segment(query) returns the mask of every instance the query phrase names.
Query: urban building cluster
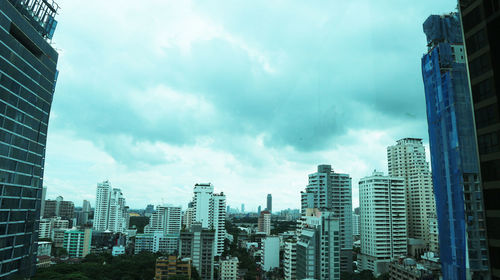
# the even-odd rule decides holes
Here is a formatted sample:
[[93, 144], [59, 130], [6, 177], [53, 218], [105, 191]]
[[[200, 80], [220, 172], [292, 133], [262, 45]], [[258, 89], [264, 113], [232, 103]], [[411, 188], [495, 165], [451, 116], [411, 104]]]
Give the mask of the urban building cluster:
[[[49, 42], [55, 31], [58, 6], [54, 1], [0, 0], [0, 280], [15, 277], [29, 278], [34, 275], [37, 267], [47, 267], [60, 263], [76, 263], [89, 254], [109, 253], [114, 256], [138, 254], [144, 251], [163, 254], [156, 260], [155, 279], [167, 279], [179, 276], [190, 278], [196, 274], [202, 279], [242, 279], [249, 275], [265, 278], [304, 279], [341, 279], [343, 275], [368, 271], [376, 276], [385, 275], [392, 279], [500, 279], [500, 173], [499, 110], [500, 66], [499, 5], [496, 1], [459, 0], [460, 13], [430, 16], [423, 24], [428, 50], [421, 60], [426, 106], [432, 173], [421, 138], [403, 138], [387, 148], [387, 175], [376, 170], [359, 180], [359, 208], [352, 209], [352, 180], [349, 174], [335, 172], [329, 164], [319, 165], [316, 171], [308, 176], [308, 184], [300, 194], [301, 209], [273, 210], [273, 196], [267, 193], [266, 208], [248, 212], [244, 204], [234, 209], [228, 206], [224, 192], [216, 193], [211, 183], [194, 184], [192, 199], [185, 208], [180, 205], [149, 205], [142, 211], [130, 210], [121, 189], [112, 187], [108, 180], [97, 184], [95, 205], [84, 199], [81, 208], [61, 196], [46, 200], [46, 189], [42, 185], [48, 120], [58, 74], [57, 67], [58, 54]], [[131, 221], [144, 217], [148, 223], [142, 228]]]

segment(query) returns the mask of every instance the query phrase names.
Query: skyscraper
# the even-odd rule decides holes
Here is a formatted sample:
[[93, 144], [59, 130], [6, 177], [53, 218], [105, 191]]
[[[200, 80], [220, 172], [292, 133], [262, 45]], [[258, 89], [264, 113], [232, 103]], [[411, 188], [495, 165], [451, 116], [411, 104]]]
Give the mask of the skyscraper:
[[223, 252], [224, 248], [225, 230], [226, 206], [226, 196], [221, 192], [220, 194], [214, 193], [214, 186], [209, 183], [205, 184], [197, 184], [194, 186], [193, 209], [193, 222], [197, 222], [201, 223], [202, 227], [207, 229], [211, 229], [215, 230], [214, 255], [219, 257]]
[[373, 175], [360, 179], [359, 186], [360, 218], [361, 222], [361, 253], [359, 259], [359, 270], [371, 270], [376, 276], [389, 271], [389, 265], [391, 260], [397, 258], [406, 256], [407, 250], [406, 216], [405, 201], [405, 182], [403, 178], [395, 177], [383, 176], [383, 173], [374, 171]]
[[432, 178], [428, 163], [425, 156], [425, 149], [421, 139], [417, 138], [405, 138], [397, 141], [397, 144], [387, 148], [387, 152], [389, 176], [394, 177], [401, 177], [405, 179], [406, 212], [408, 241], [410, 250], [409, 253], [414, 256], [419, 256], [429, 248], [429, 218], [433, 216], [436, 210], [433, 192]]
[[54, 18], [59, 7], [52, 1], [32, 1], [0, 0], [0, 6], [0, 170], [0, 201], [0, 255], [0, 278], [10, 277], [16, 273], [22, 277], [30, 277], [35, 271], [37, 244], [37, 232], [40, 216], [45, 150], [49, 117], [57, 76], [56, 66], [59, 54], [48, 42], [54, 33], [56, 22]]
[[124, 232], [128, 227], [127, 207], [125, 205], [125, 199], [120, 189], [116, 188], [111, 188], [109, 181], [105, 181], [97, 185], [96, 195], [96, 199], [93, 228], [97, 231], [104, 231], [108, 230], [114, 232]]
[[245, 213], [245, 204], [241, 204], [241, 213]]
[[89, 201], [87, 200], [83, 200], [82, 209], [82, 217], [81, 224], [85, 225], [86, 224], [88, 223], [88, 219], [91, 211], [91, 205]]
[[272, 212], [272, 196], [273, 195], [269, 194], [267, 196], [267, 209], [271, 214]]
[[352, 181], [349, 175], [336, 173], [332, 170], [331, 165], [319, 165], [316, 173], [309, 174], [309, 183], [304, 192], [301, 192], [301, 202], [302, 214], [305, 215], [308, 208], [317, 208], [321, 210], [326, 210], [332, 212], [339, 220], [340, 228], [341, 268], [341, 272], [352, 272], [352, 250], [353, 246], [352, 223]]
[[498, 1], [464, 0], [458, 0], [459, 4], [465, 41], [469, 73], [469, 79], [471, 87], [475, 120], [475, 128], [479, 153], [482, 188], [482, 196], [484, 200], [485, 217], [483, 221], [487, 231], [487, 241], [491, 267], [492, 279], [496, 280], [500, 279], [500, 230], [498, 226], [500, 221], [500, 170], [500, 39], [498, 35], [500, 31], [500, 6]]
[[434, 190], [437, 206], [440, 252], [443, 275], [445, 279], [475, 279], [479, 277], [489, 278], [488, 265], [488, 249], [486, 243], [486, 230], [484, 226], [484, 207], [479, 172], [479, 167], [471, 101], [467, 74], [465, 54], [458, 13], [441, 16], [433, 15], [426, 20], [423, 26], [426, 34], [429, 51], [422, 59], [422, 68], [427, 107], [427, 113], [433, 175]]

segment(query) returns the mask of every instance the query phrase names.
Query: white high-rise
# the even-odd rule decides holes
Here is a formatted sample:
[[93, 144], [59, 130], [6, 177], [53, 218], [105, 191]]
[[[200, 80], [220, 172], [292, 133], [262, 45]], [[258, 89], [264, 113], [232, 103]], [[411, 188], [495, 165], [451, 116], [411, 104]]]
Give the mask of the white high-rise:
[[359, 270], [370, 270], [377, 276], [382, 273], [388, 272], [389, 264], [392, 259], [407, 255], [407, 242], [404, 179], [397, 177], [384, 176], [382, 172], [374, 172], [372, 176], [365, 177], [360, 180], [359, 185], [360, 218], [361, 222], [361, 249]]
[[271, 213], [267, 210], [260, 212], [260, 215], [258, 219], [258, 232], [263, 233], [267, 234], [265, 235], [270, 235], [271, 233]]
[[353, 234], [353, 236], [359, 236], [360, 234], [360, 215], [353, 213], [352, 216]]
[[160, 232], [164, 234], [179, 234], [181, 227], [182, 219], [181, 210], [181, 206], [164, 206], [158, 205], [155, 212], [151, 215], [149, 224], [144, 229], [144, 233], [153, 233]]
[[429, 230], [429, 219], [435, 215], [436, 211], [435, 201], [433, 192], [432, 177], [425, 154], [425, 149], [422, 143], [422, 139], [414, 138], [405, 138], [397, 141], [397, 145], [389, 146], [387, 150], [388, 166], [389, 176], [404, 178], [405, 182], [406, 211], [407, 221], [407, 232], [412, 255], [420, 255], [428, 249], [430, 241]]
[[193, 209], [193, 222], [200, 222], [203, 228], [212, 229], [215, 231], [214, 253], [215, 256], [220, 256], [224, 250], [224, 241], [226, 233], [225, 229], [226, 209], [226, 198], [224, 193], [217, 194], [213, 192], [215, 187], [212, 184], [208, 183], [206, 184], [197, 184], [194, 186]]
[[319, 165], [316, 173], [309, 174], [309, 183], [304, 192], [301, 192], [301, 202], [302, 214], [304, 215], [307, 209], [316, 208], [322, 210], [326, 210], [333, 213], [333, 215], [339, 219], [340, 226], [341, 272], [352, 272], [352, 252], [353, 246], [352, 223], [352, 180], [348, 174], [340, 174], [333, 171], [330, 165]]
[[114, 232], [123, 232], [128, 228], [127, 209], [125, 205], [125, 199], [120, 189], [115, 188], [111, 188], [109, 181], [105, 181], [97, 185], [95, 210], [94, 215], [94, 223], [93, 228], [97, 231], [104, 231], [108, 230]]

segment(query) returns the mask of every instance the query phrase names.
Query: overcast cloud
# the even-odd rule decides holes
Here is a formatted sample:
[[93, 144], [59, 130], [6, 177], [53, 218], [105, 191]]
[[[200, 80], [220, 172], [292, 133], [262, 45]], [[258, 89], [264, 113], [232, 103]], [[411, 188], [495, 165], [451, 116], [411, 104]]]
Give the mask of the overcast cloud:
[[186, 206], [192, 195], [192, 186], [198, 182], [212, 182], [218, 192], [226, 192], [228, 204], [236, 208], [243, 202], [250, 211], [265, 203], [267, 193], [273, 193], [273, 209], [300, 208], [300, 191], [307, 185], [307, 174], [315, 172], [317, 164], [331, 164], [336, 172], [349, 173], [353, 179], [353, 203], [358, 206], [358, 180], [375, 169], [387, 172], [386, 147], [402, 137], [428, 138], [420, 60], [427, 47], [421, 24], [431, 14], [448, 13], [456, 9], [456, 1], [339, 0], [323, 1], [229, 1], [198, 1], [158, 0], [136, 1], [59, 0], [61, 8], [54, 43], [59, 52], [59, 76], [50, 120], [44, 182], [48, 188], [47, 199], [60, 195], [80, 206], [83, 199], [89, 199], [94, 205], [96, 183], [109, 179], [114, 187], [121, 188], [131, 208], [144, 208], [146, 204], [171, 203]]

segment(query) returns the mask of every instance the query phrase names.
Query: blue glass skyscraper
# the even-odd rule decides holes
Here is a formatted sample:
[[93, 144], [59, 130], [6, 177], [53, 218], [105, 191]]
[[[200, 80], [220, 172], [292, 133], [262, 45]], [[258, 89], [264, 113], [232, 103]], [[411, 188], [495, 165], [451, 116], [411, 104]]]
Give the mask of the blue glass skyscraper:
[[444, 279], [489, 279], [488, 260], [482, 191], [480, 180], [477, 149], [473, 116], [466, 64], [466, 60], [459, 17], [456, 13], [442, 16], [432, 15], [423, 24], [424, 31], [427, 36], [429, 51], [422, 59], [422, 71], [425, 90], [434, 189], [438, 219], [440, 255]]
[[56, 24], [55, 17], [58, 6], [51, 0], [0, 0], [0, 279], [28, 278], [34, 274], [36, 266], [38, 232], [42, 194], [43, 171], [49, 114], [56, 82], [58, 54], [48, 41], [52, 37]]

